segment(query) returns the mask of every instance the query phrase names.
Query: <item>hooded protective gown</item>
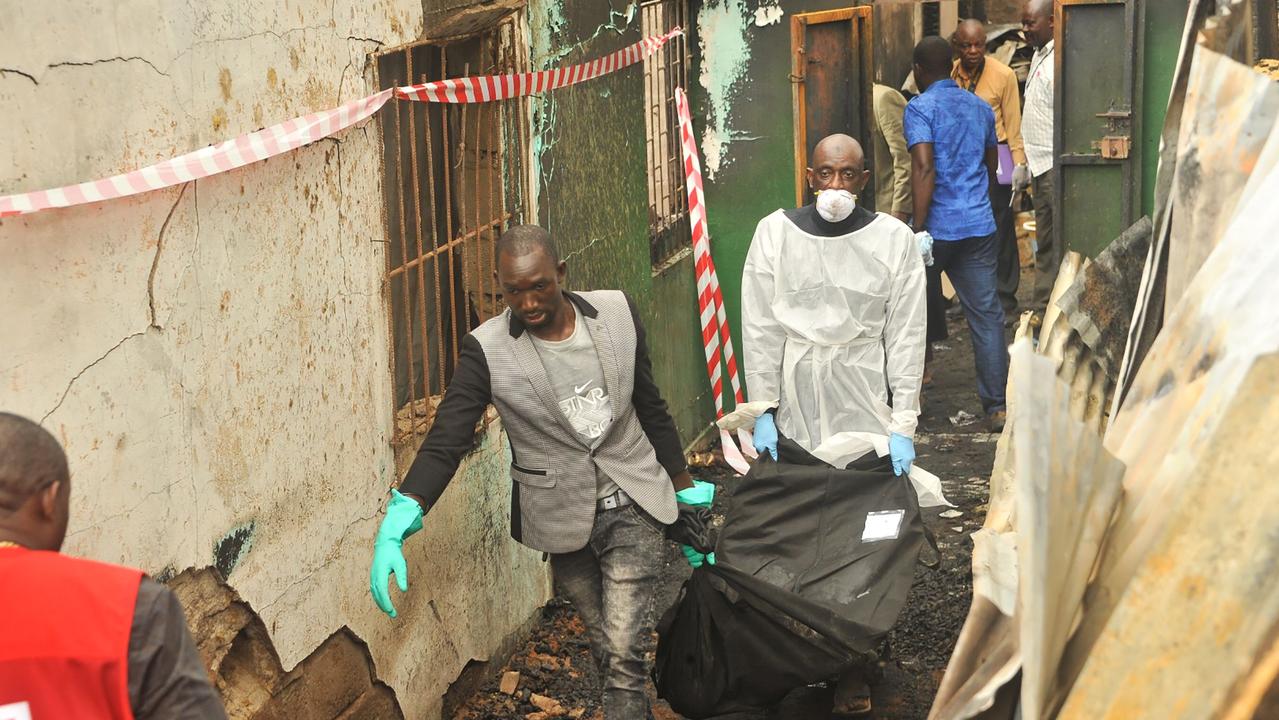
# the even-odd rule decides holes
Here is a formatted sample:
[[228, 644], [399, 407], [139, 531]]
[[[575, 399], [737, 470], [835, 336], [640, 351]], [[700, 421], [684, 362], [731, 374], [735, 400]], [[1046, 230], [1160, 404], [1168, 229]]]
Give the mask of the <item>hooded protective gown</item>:
[[[747, 387], [751, 401], [767, 401], [778, 408], [777, 425], [782, 433], [810, 452], [837, 433], [860, 432], [913, 436], [917, 420], [925, 344], [925, 271], [914, 234], [905, 224], [883, 213], [859, 230], [836, 237], [820, 237], [801, 231], [780, 209], [759, 222], [745, 264], [742, 292], [743, 345]], [[891, 389], [893, 406], [887, 405]]]

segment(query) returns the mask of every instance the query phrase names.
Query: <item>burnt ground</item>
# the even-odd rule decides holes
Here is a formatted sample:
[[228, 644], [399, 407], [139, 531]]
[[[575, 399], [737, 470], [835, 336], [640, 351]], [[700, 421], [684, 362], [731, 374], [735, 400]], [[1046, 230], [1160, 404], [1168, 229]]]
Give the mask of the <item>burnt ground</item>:
[[[948, 313], [949, 339], [935, 345], [934, 384], [924, 391], [922, 413], [916, 443], [919, 464], [941, 477], [947, 497], [963, 515], [955, 518], [938, 517], [943, 508], [925, 509], [923, 518], [937, 538], [943, 558], [940, 570], [917, 567], [914, 587], [897, 624], [888, 637], [880, 663], [881, 675], [872, 680], [873, 718], [880, 720], [925, 719], [971, 602], [971, 534], [984, 523], [996, 436], [988, 433], [976, 392], [970, 336], [961, 314]], [[581, 624], [570, 606], [557, 599], [544, 608], [542, 623], [506, 666], [484, 682], [477, 694], [453, 715], [453, 720], [541, 720], [553, 717], [602, 718], [597, 687], [590, 671], [590, 655]], [[832, 691], [820, 689], [799, 690], [761, 720], [828, 719]], [[690, 571], [678, 550], [672, 545], [661, 585], [655, 592], [657, 613], [671, 606]], [[504, 671], [520, 672], [519, 686], [514, 696], [501, 693], [498, 686]], [[659, 701], [654, 708], [655, 720], [672, 720], [680, 717]], [[727, 477], [725, 470], [714, 467], [696, 472], [709, 481]], [[559, 703], [560, 709], [548, 714], [532, 700], [547, 706], [546, 697]], [[951, 421], [961, 411], [975, 418]], [[1024, 275], [1023, 290], [1034, 280]]]

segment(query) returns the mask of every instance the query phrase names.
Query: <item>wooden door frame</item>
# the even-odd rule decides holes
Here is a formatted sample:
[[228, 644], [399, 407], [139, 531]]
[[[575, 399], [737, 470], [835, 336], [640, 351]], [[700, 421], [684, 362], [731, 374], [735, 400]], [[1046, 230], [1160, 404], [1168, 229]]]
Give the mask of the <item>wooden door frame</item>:
[[[792, 68], [790, 79], [792, 87], [794, 122], [794, 150], [796, 206], [803, 204], [806, 185], [807, 151], [806, 92], [805, 27], [812, 25], [834, 22], [850, 21], [850, 47], [858, 47], [862, 67], [871, 69], [869, 77], [873, 80], [873, 5], [864, 5], [840, 9], [796, 14], [791, 16], [791, 44]], [[857, 18], [862, 19], [872, 42], [859, 43], [856, 34]], [[861, 107], [864, 128], [870, 128], [873, 121], [873, 113], [871, 107]]]

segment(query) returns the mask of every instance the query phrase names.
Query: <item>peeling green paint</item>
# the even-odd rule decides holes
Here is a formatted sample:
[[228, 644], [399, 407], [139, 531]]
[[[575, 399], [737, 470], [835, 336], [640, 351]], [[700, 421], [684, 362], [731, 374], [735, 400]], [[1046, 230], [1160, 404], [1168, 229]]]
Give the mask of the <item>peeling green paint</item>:
[[708, 178], [713, 180], [717, 172], [728, 162], [727, 153], [729, 144], [736, 138], [732, 129], [732, 103], [739, 91], [739, 86], [744, 79], [751, 54], [748, 31], [754, 15], [747, 11], [744, 0], [709, 0], [700, 9], [697, 22], [702, 61], [699, 82], [706, 92], [706, 124], [703, 131], [702, 150]]
[[[575, 42], [562, 42], [568, 27], [564, 0], [543, 0], [530, 13], [530, 39], [533, 67], [538, 70], [545, 70], [581, 61], [587, 58], [574, 56], [577, 51], [582, 50], [606, 33], [624, 34], [639, 15], [638, 3], [630, 2], [621, 11], [610, 7], [606, 22], [598, 24], [591, 34]], [[542, 195], [550, 189], [555, 176], [554, 157], [546, 157], [557, 142], [557, 101], [554, 91], [532, 97], [532, 159], [536, 181], [532, 190], [534, 208], [540, 207]], [[552, 230], [550, 217], [538, 219], [548, 231]], [[608, 98], [611, 91], [606, 87], [600, 90], [601, 97]]]
[[[649, 159], [645, 141], [643, 69], [634, 67], [573, 87], [530, 97], [532, 183], [538, 223], [552, 232], [569, 267], [569, 287], [576, 289], [618, 288], [631, 294], [649, 331], [649, 349], [657, 379], [684, 441], [691, 441], [710, 425], [713, 410], [700, 335], [693, 264], [690, 256], [654, 275], [651, 261], [647, 178]], [[640, 5], [633, 0], [570, 4], [565, 0], [531, 0], [528, 11], [528, 38], [534, 70], [563, 67], [605, 55], [637, 42], [642, 37]]]

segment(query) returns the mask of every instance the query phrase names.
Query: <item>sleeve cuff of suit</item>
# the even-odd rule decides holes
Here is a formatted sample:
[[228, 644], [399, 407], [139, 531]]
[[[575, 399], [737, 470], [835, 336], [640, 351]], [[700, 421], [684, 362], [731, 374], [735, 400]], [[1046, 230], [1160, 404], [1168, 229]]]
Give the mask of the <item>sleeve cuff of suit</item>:
[[909, 438], [913, 438], [917, 429], [917, 418], [912, 416], [908, 419], [896, 415], [888, 425], [887, 429], [890, 434], [897, 434]]

